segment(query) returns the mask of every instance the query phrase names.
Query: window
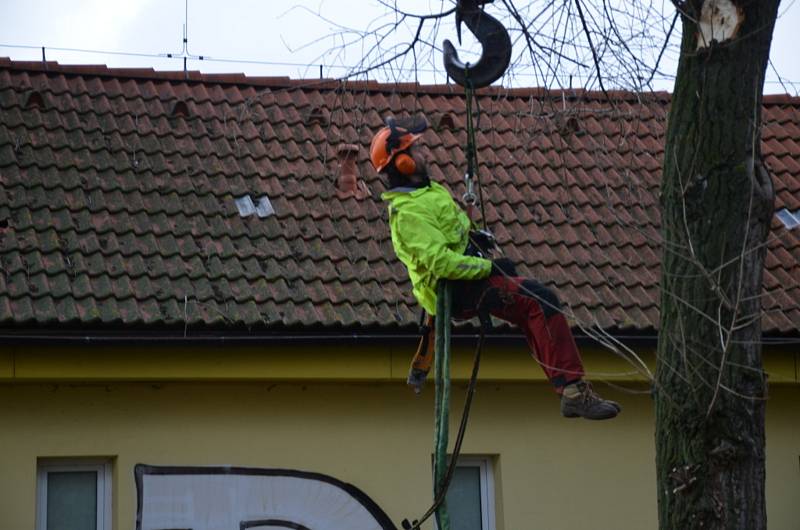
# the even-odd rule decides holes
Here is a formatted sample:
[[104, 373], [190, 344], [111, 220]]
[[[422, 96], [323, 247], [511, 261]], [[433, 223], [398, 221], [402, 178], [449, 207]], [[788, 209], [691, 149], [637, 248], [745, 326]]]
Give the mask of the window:
[[446, 497], [447, 506], [452, 528], [463, 530], [495, 530], [494, 494], [494, 483], [490, 457], [460, 457]]
[[103, 460], [48, 459], [38, 462], [36, 530], [111, 530], [111, 463]]

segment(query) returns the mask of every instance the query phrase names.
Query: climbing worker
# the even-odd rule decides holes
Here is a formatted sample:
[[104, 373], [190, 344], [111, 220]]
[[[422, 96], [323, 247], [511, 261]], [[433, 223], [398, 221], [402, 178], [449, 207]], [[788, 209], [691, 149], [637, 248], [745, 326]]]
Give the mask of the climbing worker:
[[[428, 123], [420, 119], [401, 122], [390, 120], [373, 136], [370, 149], [370, 159], [375, 169], [387, 178], [388, 190], [381, 197], [389, 203], [389, 221], [393, 246], [397, 256], [406, 267], [413, 286], [413, 294], [429, 316], [436, 313], [436, 289], [439, 278], [453, 281], [453, 317], [460, 319], [472, 318], [485, 309], [494, 316], [517, 325], [522, 329], [533, 354], [561, 399], [561, 414], [566, 417], [581, 417], [589, 419], [608, 419], [614, 417], [622, 410], [617, 403], [601, 398], [584, 378], [582, 361], [570, 329], [555, 293], [535, 280], [518, 277], [513, 262], [504, 257], [492, 260], [480, 256], [464, 254], [470, 242], [471, 222], [466, 214], [456, 203], [448, 190], [438, 183], [430, 180], [425, 158], [418, 146]], [[481, 241], [472, 241], [480, 247]]]

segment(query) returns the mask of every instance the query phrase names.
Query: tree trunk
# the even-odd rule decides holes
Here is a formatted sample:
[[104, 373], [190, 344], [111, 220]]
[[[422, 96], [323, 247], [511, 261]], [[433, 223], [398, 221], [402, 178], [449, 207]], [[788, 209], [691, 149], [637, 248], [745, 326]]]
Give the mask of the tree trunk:
[[680, 60], [668, 122], [661, 197], [663, 241], [661, 277], [661, 310], [656, 381], [656, 438], [659, 524], [662, 530], [695, 529], [757, 530], [766, 528], [764, 431], [766, 383], [761, 356], [761, 300], [765, 245], [774, 208], [774, 189], [760, 152], [760, 123], [763, 83], [779, 0], [694, 0], [681, 3], [683, 33]]

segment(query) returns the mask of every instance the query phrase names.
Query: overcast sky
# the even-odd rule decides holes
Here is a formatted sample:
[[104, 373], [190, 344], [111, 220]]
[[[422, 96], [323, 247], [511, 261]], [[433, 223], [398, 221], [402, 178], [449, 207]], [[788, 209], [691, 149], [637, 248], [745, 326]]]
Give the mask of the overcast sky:
[[[142, 66], [163, 70], [183, 69], [182, 59], [166, 59], [165, 54], [183, 55], [184, 24], [188, 34], [188, 55], [205, 56], [206, 60], [189, 59], [187, 68], [207, 72], [245, 73], [249, 75], [282, 75], [298, 78], [319, 77], [319, 65], [323, 64], [323, 76], [340, 77], [348, 74], [348, 68], [358, 64], [362, 51], [360, 46], [351, 47], [346, 54], [339, 54], [337, 46], [342, 40], [327, 36], [339, 31], [338, 25], [364, 29], [390, 19], [384, 18], [388, 9], [377, 0], [188, 0], [188, 15], [184, 0], [0, 0], [0, 56], [20, 60], [42, 60], [41, 46], [45, 46], [47, 59], [66, 64], [104, 64], [117, 67]], [[770, 67], [765, 93], [800, 93], [800, 61], [798, 57], [796, 35], [800, 26], [800, 0], [784, 0], [774, 36], [771, 61], [785, 82], [783, 86], [777, 83], [776, 72]], [[404, 0], [402, 8], [419, 13], [437, 11], [452, 4], [448, 0]], [[441, 66], [429, 59], [421, 64], [421, 82], [445, 82]], [[503, 83], [529, 86], [542, 84], [532, 75]], [[385, 81], [398, 73], [384, 69], [370, 74], [370, 78]], [[139, 54], [144, 56], [119, 55], [57, 50], [63, 48]], [[455, 36], [452, 26], [443, 25], [439, 31], [440, 39]], [[665, 80], [655, 88], [670, 89], [670, 80]], [[251, 61], [270, 64], [255, 64], [233, 60]], [[408, 38], [408, 33], [399, 37], [400, 41]], [[13, 46], [36, 47], [31, 49]]]

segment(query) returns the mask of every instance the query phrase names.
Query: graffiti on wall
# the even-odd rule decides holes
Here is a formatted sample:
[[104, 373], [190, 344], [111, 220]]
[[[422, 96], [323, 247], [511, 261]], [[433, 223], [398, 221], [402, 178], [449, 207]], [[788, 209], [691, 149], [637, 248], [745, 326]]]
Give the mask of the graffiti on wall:
[[354, 486], [323, 474], [293, 470], [234, 467], [194, 467], [154, 466], [139, 464], [135, 468], [137, 495], [137, 509], [136, 530], [397, 530], [383, 510], [363, 492]]

